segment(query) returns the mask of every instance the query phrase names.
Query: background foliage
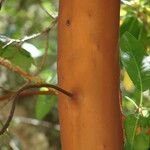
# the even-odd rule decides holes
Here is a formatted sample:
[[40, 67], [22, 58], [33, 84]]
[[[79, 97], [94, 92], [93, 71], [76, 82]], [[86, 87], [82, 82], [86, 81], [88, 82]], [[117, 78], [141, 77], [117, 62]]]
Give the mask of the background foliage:
[[[120, 24], [120, 55], [121, 59], [120, 63], [121, 69], [121, 80], [122, 102], [122, 110], [124, 117], [125, 141], [124, 150], [148, 150], [150, 147], [150, 70], [150, 0], [135, 0], [127, 1], [123, 0], [121, 3]], [[34, 75], [35, 75], [45, 53], [45, 44], [46, 40], [44, 35], [28, 40], [21, 45], [17, 43], [13, 43], [7, 46], [5, 45], [8, 39], [6, 38], [17, 39], [21, 39], [25, 37], [42, 31], [48, 27], [53, 18], [47, 12], [57, 17], [58, 7], [58, 0], [17, 0], [19, 1], [13, 0], [10, 1], [5, 1], [4, 5], [0, 13], [0, 57], [7, 59], [13, 64]], [[0, 149], [5, 150], [9, 149], [20, 150], [26, 149], [30, 150], [34, 149], [39, 150], [57, 150], [61, 149], [60, 143], [59, 128], [57, 105], [57, 98], [54, 96], [32, 96], [28, 97], [22, 97], [18, 103], [16, 112], [11, 126], [6, 134], [0, 137]], [[48, 83], [57, 84], [56, 64], [57, 50], [57, 25], [50, 31], [49, 36], [48, 55], [45, 63], [38, 75]], [[1, 95], [5, 94], [9, 91], [15, 90], [22, 85], [25, 81], [23, 78], [3, 67], [0, 67], [0, 86], [4, 88], [0, 90]], [[0, 120], [4, 121], [7, 117], [7, 111], [10, 107], [10, 102], [8, 103], [1, 101], [0, 116]]]
[[146, 150], [150, 149], [150, 115], [149, 117], [150, 109], [150, 51], [150, 0], [136, 0], [134, 1], [123, 1], [121, 7], [121, 16], [120, 39], [120, 43], [121, 53], [120, 51], [121, 59], [121, 87], [122, 93], [123, 113], [125, 118], [124, 122], [125, 134], [126, 138], [125, 139], [125, 145], [124, 150]]

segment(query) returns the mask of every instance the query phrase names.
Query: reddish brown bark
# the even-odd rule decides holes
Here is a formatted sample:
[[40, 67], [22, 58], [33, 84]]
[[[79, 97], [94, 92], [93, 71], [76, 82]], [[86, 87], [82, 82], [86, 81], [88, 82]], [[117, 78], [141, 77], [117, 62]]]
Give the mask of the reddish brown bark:
[[110, 0], [106, 1], [102, 0], [61, 0], [60, 3], [58, 45], [58, 70], [59, 86], [70, 91], [74, 94], [73, 98], [69, 98], [61, 94], [59, 96], [59, 111], [61, 130], [62, 150], [122, 150], [122, 133], [120, 112], [119, 105], [119, 47], [119, 12], [120, 0]]

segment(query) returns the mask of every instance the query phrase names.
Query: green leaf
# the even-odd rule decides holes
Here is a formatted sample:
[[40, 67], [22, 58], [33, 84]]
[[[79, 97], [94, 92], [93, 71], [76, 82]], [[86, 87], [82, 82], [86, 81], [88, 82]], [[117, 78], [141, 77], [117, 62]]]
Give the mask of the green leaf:
[[148, 134], [142, 133], [135, 136], [135, 138], [133, 148], [135, 150], [148, 150], [149, 148], [149, 136], [147, 135]]
[[127, 31], [131, 33], [133, 35], [138, 39], [141, 27], [142, 27], [142, 22], [137, 19], [138, 18], [131, 16], [133, 17], [129, 17], [125, 18], [124, 22], [123, 23], [120, 28], [120, 34], [121, 36]]
[[29, 69], [34, 62], [34, 61], [29, 52], [28, 52], [22, 48], [18, 46], [12, 45], [10, 45], [5, 48], [3, 48], [3, 44], [4, 45], [2, 41], [1, 40], [0, 38], [0, 57], [4, 58], [8, 60], [13, 64], [20, 67], [21, 68], [25, 70], [29, 70]]
[[127, 32], [125, 32], [122, 37], [121, 40], [121, 59], [122, 63], [129, 75], [134, 84], [137, 89], [144, 91], [148, 89], [150, 84], [150, 66], [148, 62], [149, 58], [149, 56], [147, 55], [145, 50], [141, 44], [134, 36]]
[[146, 117], [140, 116], [139, 119], [139, 124], [138, 122], [139, 126], [146, 128], [146, 127], [150, 127], [150, 116]]
[[54, 96], [48, 97], [50, 96], [39, 96], [37, 100], [36, 107], [35, 106], [36, 111], [35, 109], [36, 113], [36, 117], [41, 120], [49, 113], [56, 103], [56, 97]]
[[131, 150], [131, 145], [126, 141], [125, 140], [124, 146], [124, 150]]
[[[128, 116], [127, 116], [124, 122], [125, 132], [126, 137], [125, 146], [125, 150], [147, 150], [149, 147], [149, 135], [145, 132], [147, 131], [147, 127], [149, 127], [149, 118], [141, 117], [143, 116], [138, 116], [138, 118], [134, 115], [133, 114]], [[141, 128], [141, 132], [140, 133], [136, 133], [136, 129], [139, 127]], [[133, 138], [134, 136], [134, 140]]]
[[127, 116], [124, 122], [125, 132], [127, 143], [129, 143], [131, 145], [133, 139], [133, 135], [135, 131], [135, 126], [137, 119], [134, 115], [130, 115], [128, 116]]
[[145, 49], [148, 43], [148, 34], [146, 30], [145, 26], [143, 22], [137, 18], [133, 16], [131, 17], [126, 17], [123, 23], [120, 28], [120, 34], [121, 38], [122, 36], [125, 32], [129, 32], [130, 33], [143, 44], [144, 48], [145, 46]]

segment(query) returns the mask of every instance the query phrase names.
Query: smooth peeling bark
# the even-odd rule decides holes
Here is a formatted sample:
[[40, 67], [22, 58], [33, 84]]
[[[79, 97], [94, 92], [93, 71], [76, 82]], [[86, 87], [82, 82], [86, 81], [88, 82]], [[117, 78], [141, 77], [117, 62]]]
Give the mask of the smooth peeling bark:
[[120, 115], [119, 98], [119, 47], [119, 10], [120, 0], [114, 0], [61, 0], [60, 3], [58, 37], [58, 72], [59, 86], [73, 93], [75, 95], [71, 98], [67, 97], [62, 94], [59, 95], [59, 113], [61, 129], [61, 134], [62, 150], [122, 150], [123, 145], [121, 119]]

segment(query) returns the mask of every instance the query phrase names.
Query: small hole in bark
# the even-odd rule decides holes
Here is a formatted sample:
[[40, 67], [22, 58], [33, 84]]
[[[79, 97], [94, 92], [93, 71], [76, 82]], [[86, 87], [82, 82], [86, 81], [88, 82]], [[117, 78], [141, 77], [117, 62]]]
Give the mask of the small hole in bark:
[[71, 24], [71, 22], [68, 18], [66, 21], [66, 26], [70, 26]]
[[88, 13], [89, 18], [93, 17], [92, 16], [91, 12]]
[[104, 144], [103, 143], [103, 148], [106, 149], [106, 145]]

